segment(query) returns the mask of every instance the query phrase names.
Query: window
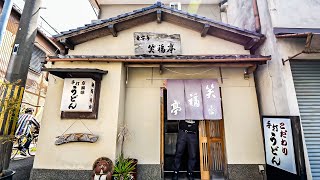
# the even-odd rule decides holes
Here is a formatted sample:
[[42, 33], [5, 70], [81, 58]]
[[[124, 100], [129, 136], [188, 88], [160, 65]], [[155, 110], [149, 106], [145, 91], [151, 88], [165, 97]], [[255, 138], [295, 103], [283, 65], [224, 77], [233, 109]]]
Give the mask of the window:
[[181, 3], [179, 2], [171, 2], [170, 5], [170, 7], [177, 10], [181, 10]]

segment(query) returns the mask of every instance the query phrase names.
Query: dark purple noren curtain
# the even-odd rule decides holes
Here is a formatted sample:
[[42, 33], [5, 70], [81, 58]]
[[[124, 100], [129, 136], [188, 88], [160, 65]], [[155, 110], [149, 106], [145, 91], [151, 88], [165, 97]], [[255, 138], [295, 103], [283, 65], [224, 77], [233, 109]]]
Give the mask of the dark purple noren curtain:
[[167, 88], [168, 92], [167, 105], [167, 120], [218, 120], [222, 119], [221, 99], [218, 81], [215, 79], [204, 79], [200, 80], [167, 80]]
[[191, 120], [202, 120], [204, 119], [203, 114], [203, 105], [202, 100], [201, 85], [201, 81], [199, 80], [184, 80], [185, 86], [185, 99], [186, 115], [186, 119]]
[[204, 119], [209, 120], [218, 120], [222, 119], [221, 99], [220, 95], [220, 91], [218, 81], [215, 79], [204, 79], [202, 80], [201, 81], [202, 93], [204, 112]]
[[184, 120], [185, 118], [185, 110], [184, 91], [184, 84], [183, 80], [167, 80], [167, 119], [170, 120]]

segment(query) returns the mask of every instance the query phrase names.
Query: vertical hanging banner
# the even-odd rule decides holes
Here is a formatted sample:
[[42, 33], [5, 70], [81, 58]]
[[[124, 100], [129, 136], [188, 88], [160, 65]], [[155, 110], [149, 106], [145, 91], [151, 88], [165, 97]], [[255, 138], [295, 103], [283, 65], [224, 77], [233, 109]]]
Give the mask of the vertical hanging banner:
[[265, 143], [266, 163], [271, 166], [284, 170], [293, 174], [297, 174], [295, 158], [295, 153], [293, 143], [293, 137], [292, 133], [291, 122], [289, 118], [263, 118], [263, 124]]
[[185, 80], [185, 97], [186, 115], [186, 119], [189, 120], [202, 120], [204, 119], [203, 114], [203, 105], [202, 100], [201, 85], [201, 81], [199, 80]]
[[170, 120], [184, 120], [185, 118], [185, 110], [184, 91], [184, 84], [183, 80], [167, 80], [167, 119]]
[[215, 79], [203, 79], [205, 80], [201, 80], [202, 95], [203, 103], [204, 119], [209, 120], [218, 120], [222, 119], [221, 99], [220, 95], [220, 91], [218, 81]]

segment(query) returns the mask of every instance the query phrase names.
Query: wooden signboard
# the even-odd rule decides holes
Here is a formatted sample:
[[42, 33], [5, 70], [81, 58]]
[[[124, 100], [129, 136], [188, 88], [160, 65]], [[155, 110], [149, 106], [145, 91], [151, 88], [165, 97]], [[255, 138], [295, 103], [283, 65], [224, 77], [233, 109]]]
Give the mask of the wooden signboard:
[[302, 136], [300, 121], [299, 116], [263, 116], [262, 121], [264, 138], [266, 165], [266, 171], [267, 179], [278, 180], [307, 180], [306, 173]]
[[181, 55], [181, 39], [179, 34], [175, 34], [171, 35], [155, 33], [147, 32], [135, 32], [134, 35], [135, 55], [149, 55], [162, 56], [166, 56]]
[[68, 112], [92, 112], [93, 109], [95, 85], [95, 81], [93, 79], [89, 78], [65, 78], [64, 81], [64, 86], [61, 104], [61, 111]]

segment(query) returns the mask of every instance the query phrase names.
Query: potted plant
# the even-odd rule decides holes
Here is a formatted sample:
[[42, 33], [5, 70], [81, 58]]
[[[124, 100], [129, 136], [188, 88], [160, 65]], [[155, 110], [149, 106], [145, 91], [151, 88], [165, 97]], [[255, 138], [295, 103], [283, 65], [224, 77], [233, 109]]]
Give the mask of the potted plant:
[[[7, 119], [3, 119], [4, 123], [8, 119], [9, 119], [15, 123], [17, 123], [18, 119], [18, 115], [14, 114], [19, 110], [20, 106], [20, 100], [17, 96], [16, 92], [12, 97], [7, 95], [3, 96], [5, 94], [12, 93], [15, 89], [15, 91], [21, 87], [18, 84], [21, 82], [19, 81], [12, 83], [5, 82], [1, 81], [0, 84], [0, 93], [2, 96], [2, 98], [0, 102], [1, 111], [0, 113], [5, 115]], [[0, 159], [0, 180], [11, 180], [13, 175], [15, 174], [15, 172], [7, 169], [9, 165], [10, 161], [10, 156], [12, 149], [12, 144], [13, 136], [9, 134], [4, 134], [0, 136], [0, 150], [1, 154]], [[6, 123], [8, 127], [10, 123]]]
[[113, 176], [115, 180], [130, 180], [134, 179], [133, 172], [135, 169], [136, 164], [134, 164], [133, 160], [131, 160], [128, 158], [124, 158], [123, 154], [120, 154], [116, 161], [114, 168]]

